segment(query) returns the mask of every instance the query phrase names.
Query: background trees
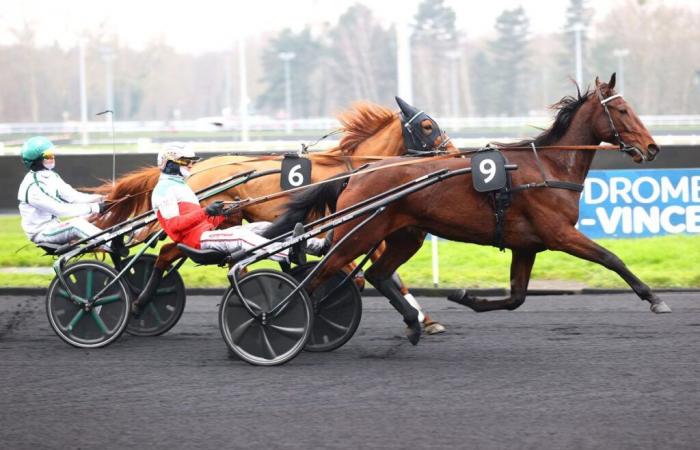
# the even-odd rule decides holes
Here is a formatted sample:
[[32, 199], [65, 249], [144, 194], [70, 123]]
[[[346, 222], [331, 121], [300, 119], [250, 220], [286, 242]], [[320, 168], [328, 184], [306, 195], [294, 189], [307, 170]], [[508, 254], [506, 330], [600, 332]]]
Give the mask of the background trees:
[[[457, 15], [447, 0], [426, 0], [419, 4], [411, 22], [414, 103], [438, 116], [524, 115], [544, 112], [545, 105], [575, 91], [569, 80], [575, 76], [572, 25], [583, 23], [584, 87], [597, 75], [606, 78], [624, 65], [624, 91], [641, 114], [700, 114], [700, 27], [700, 14], [690, 9], [657, 1], [623, 0], [604, 17], [593, 19], [587, 0], [570, 0], [558, 32], [531, 34], [527, 12], [522, 7], [504, 10], [493, 23], [493, 32], [485, 36], [473, 36], [457, 27]], [[278, 56], [283, 52], [294, 52], [290, 65], [294, 117], [327, 117], [361, 98], [392, 106], [397, 91], [395, 28], [377, 19], [369, 7], [357, 3], [346, 10], [335, 23], [312, 23], [298, 31], [288, 30], [249, 39], [246, 46], [248, 69], [248, 94], [252, 113], [281, 117], [285, 116], [284, 63]], [[101, 57], [106, 47], [114, 51], [114, 97], [118, 120], [164, 120], [218, 115], [228, 106], [235, 116], [239, 102], [237, 49], [195, 55], [178, 52], [157, 40], [138, 50], [124, 46], [116, 36], [86, 34], [89, 115], [105, 108], [105, 65]], [[74, 120], [79, 118], [78, 49], [64, 49], [57, 45], [37, 46], [32, 26], [26, 25], [9, 30], [15, 42], [0, 46], [0, 122]]]

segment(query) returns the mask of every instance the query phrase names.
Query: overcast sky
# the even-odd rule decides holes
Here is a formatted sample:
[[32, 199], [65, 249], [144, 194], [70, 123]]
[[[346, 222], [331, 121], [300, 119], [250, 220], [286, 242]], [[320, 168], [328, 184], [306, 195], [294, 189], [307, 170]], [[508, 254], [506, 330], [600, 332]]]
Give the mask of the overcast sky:
[[[81, 30], [107, 29], [119, 35], [121, 41], [134, 48], [141, 48], [151, 40], [162, 39], [180, 51], [195, 53], [224, 50], [231, 47], [240, 36], [251, 36], [288, 27], [299, 29], [310, 23], [336, 22], [339, 16], [353, 3], [362, 3], [370, 7], [381, 21], [387, 25], [415, 14], [419, 0], [227, 0], [203, 0], [184, 2], [169, 0], [63, 0], [22, 0], [3, 3], [0, 13], [0, 44], [12, 43], [12, 36], [7, 33], [8, 27], [16, 27], [25, 22], [30, 23], [37, 31], [40, 45], [57, 41], [64, 47], [73, 47]], [[446, 0], [457, 13], [457, 26], [471, 38], [491, 34], [495, 19], [502, 10], [522, 5], [526, 9], [533, 33], [557, 31], [561, 29], [568, 0]], [[614, 6], [629, 0], [588, 0], [595, 13], [594, 20], [601, 20]], [[656, 3], [677, 4], [700, 8], [700, 0], [649, 0]]]

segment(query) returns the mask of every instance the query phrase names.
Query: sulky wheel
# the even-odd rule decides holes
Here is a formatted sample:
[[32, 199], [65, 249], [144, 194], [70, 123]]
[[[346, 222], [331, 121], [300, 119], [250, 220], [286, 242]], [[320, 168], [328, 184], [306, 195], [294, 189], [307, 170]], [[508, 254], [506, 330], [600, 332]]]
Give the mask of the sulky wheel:
[[46, 303], [47, 315], [51, 326], [58, 336], [66, 342], [74, 346], [84, 348], [94, 348], [106, 346], [118, 338], [126, 327], [129, 317], [130, 291], [123, 280], [118, 279], [95, 301], [94, 296], [117, 277], [117, 273], [106, 264], [95, 261], [80, 261], [66, 267], [63, 274], [68, 290], [55, 278], [49, 286]]
[[[126, 332], [135, 336], [157, 336], [169, 331], [180, 319], [184, 310], [186, 301], [185, 286], [181, 276], [177, 271], [168, 271], [151, 299], [140, 314], [131, 316]], [[125, 275], [125, 279], [132, 291], [133, 297], [137, 297], [148, 280], [152, 272], [157, 256], [143, 254]], [[122, 263], [123, 268], [133, 258], [129, 258]]]
[[[338, 285], [346, 278], [346, 272], [339, 271], [328, 279], [311, 294], [311, 299], [314, 306], [314, 326], [310, 337], [305, 347], [306, 351], [319, 352], [332, 351], [344, 345], [355, 333], [360, 323], [362, 312], [362, 304], [361, 297], [358, 287], [352, 279], [347, 281], [341, 286]], [[315, 263], [294, 267], [290, 274], [300, 283], [314, 267]]]
[[303, 289], [293, 295], [290, 302], [275, 315], [274, 310], [299, 284], [290, 276], [284, 273], [272, 270], [256, 270], [246, 274], [240, 278], [239, 285], [241, 292], [256, 315], [252, 316], [244, 306], [234, 287], [228, 288], [220, 305], [219, 314], [219, 323], [223, 338], [231, 351], [237, 356], [250, 364], [259, 365], [280, 365], [294, 358], [304, 347], [313, 326], [313, 314], [311, 302]]

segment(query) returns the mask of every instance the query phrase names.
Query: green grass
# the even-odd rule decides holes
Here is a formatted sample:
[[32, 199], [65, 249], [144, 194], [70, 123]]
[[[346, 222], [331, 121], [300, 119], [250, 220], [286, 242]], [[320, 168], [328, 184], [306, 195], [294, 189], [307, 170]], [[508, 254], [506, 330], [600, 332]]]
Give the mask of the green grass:
[[[653, 287], [700, 287], [700, 236], [670, 236], [640, 239], [602, 240], [598, 242], [618, 255], [636, 275]], [[508, 287], [510, 258], [510, 252], [503, 253], [492, 247], [439, 241], [440, 287]], [[582, 282], [591, 287], [626, 287], [625, 283], [614, 273], [598, 265], [584, 261], [562, 253], [546, 251], [538, 255], [533, 272], [533, 280], [568, 280]], [[17, 216], [0, 217], [0, 267], [50, 267], [53, 260], [31, 244], [23, 234]], [[401, 268], [400, 273], [408, 285], [416, 287], [432, 287], [430, 242], [426, 242], [425, 246], [407, 263]], [[188, 261], [180, 270], [188, 287], [226, 286], [226, 270], [216, 267], [199, 267]], [[13, 273], [0, 273], [0, 286], [47, 286], [53, 275], [44, 275]], [[270, 262], [261, 264], [270, 267], [277, 266]]]

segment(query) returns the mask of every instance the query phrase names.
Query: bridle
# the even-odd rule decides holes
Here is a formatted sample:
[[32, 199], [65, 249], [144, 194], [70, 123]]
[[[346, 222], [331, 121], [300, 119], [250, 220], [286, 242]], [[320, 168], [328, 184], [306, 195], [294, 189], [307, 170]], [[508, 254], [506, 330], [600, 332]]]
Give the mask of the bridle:
[[[410, 119], [406, 120], [404, 114], [400, 114], [402, 127], [402, 132], [406, 149], [406, 153], [410, 155], [422, 156], [444, 152], [451, 139], [447, 135], [431, 117], [421, 110], [414, 114]], [[422, 130], [420, 123], [426, 119], [431, 121], [433, 125], [433, 130], [430, 135], [425, 135]], [[434, 144], [439, 136], [442, 140], [438, 146]]]
[[596, 87], [596, 92], [601, 105], [603, 106], [606, 115], [615, 140], [614, 144], [619, 146], [619, 151], [628, 154], [635, 154], [639, 156], [643, 162], [647, 160], [646, 156], [637, 148], [629, 145], [623, 141], [619, 133], [616, 128], [607, 104], [615, 99], [622, 98], [622, 94], [616, 94], [604, 99], [600, 87]]

